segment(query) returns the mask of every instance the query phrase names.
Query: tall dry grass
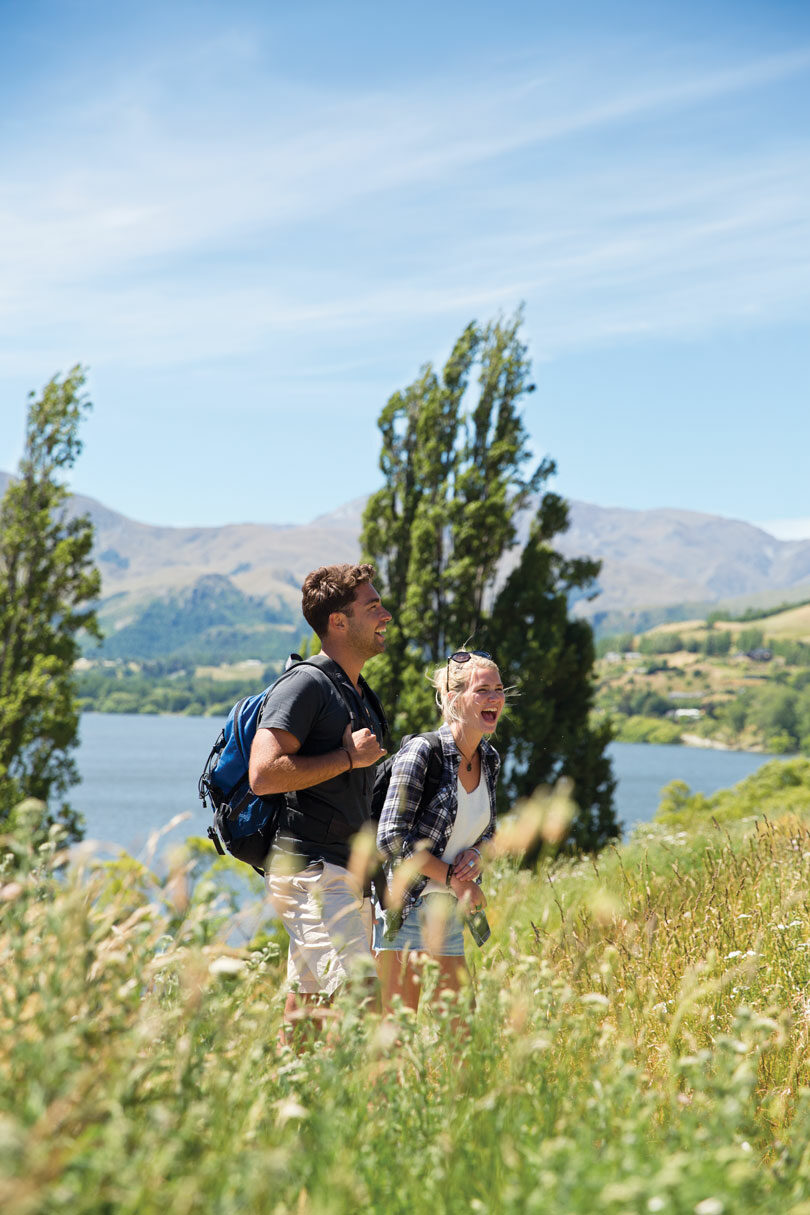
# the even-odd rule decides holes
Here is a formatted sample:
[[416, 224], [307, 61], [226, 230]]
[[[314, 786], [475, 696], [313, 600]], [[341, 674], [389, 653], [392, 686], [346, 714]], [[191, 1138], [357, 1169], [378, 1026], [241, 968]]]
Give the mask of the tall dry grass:
[[282, 1005], [283, 952], [272, 931], [232, 945], [233, 898], [192, 847], [178, 854], [163, 880], [128, 858], [112, 865], [86, 859], [64, 866], [55, 844], [34, 858], [11, 850], [0, 878], [0, 1207], [5, 1215], [127, 1213], [275, 1213], [528, 1211], [620, 1215], [651, 1211], [709, 1215], [810, 1214], [810, 1092], [808, 1088], [808, 992], [810, 827], [795, 813], [778, 820], [678, 831], [657, 826], [592, 860], [541, 861], [536, 872], [523, 871], [507, 854], [493, 859], [488, 879], [491, 944], [470, 954], [475, 986], [456, 1001], [441, 995], [416, 1018], [404, 1011], [388, 1023], [346, 993], [335, 1033], [296, 1054], [275, 1046]]

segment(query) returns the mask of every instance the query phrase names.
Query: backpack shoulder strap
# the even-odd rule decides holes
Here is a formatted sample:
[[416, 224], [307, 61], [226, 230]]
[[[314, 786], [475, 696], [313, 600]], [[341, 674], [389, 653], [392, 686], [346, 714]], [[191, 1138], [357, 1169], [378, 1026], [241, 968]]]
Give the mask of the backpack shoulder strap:
[[[421, 734], [405, 735], [402, 739], [400, 745], [400, 751], [407, 743], [420, 738], [428, 741], [430, 748], [427, 763], [422, 793], [420, 800], [420, 806], [427, 806], [440, 788], [443, 771], [443, 748], [440, 736], [435, 730]], [[389, 758], [392, 765], [395, 756]]]
[[435, 795], [441, 783], [443, 768], [443, 752], [442, 741], [437, 731], [427, 732], [421, 736], [429, 740], [430, 750], [423, 791], [423, 804], [427, 805]]
[[361, 674], [359, 678], [359, 683], [363, 691], [363, 693], [381, 724], [384, 740], [390, 739], [390, 729], [388, 721], [381, 703], [376, 694]]
[[349, 714], [350, 720], [354, 726], [357, 715], [347, 693], [346, 686], [348, 679], [340, 666], [325, 654], [320, 653], [309, 658], [301, 660], [297, 665], [305, 665], [319, 670], [328, 678], [339, 694]]
[[[306, 665], [314, 666], [329, 678], [340, 694], [349, 713], [352, 724], [357, 718], [357, 714], [347, 694], [349, 683], [348, 677], [338, 663], [323, 653], [301, 661]], [[364, 697], [380, 723], [382, 731], [383, 741], [389, 737], [389, 727], [387, 719], [379, 699], [361, 675], [358, 681]]]

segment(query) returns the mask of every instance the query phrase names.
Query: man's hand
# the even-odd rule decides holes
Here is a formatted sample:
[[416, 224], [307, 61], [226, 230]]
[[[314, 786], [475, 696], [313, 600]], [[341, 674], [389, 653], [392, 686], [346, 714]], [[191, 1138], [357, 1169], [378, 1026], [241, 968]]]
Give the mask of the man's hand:
[[380, 745], [374, 733], [367, 728], [363, 728], [353, 732], [349, 723], [344, 732], [341, 745], [346, 748], [351, 758], [353, 768], [363, 768], [373, 765], [387, 753]]

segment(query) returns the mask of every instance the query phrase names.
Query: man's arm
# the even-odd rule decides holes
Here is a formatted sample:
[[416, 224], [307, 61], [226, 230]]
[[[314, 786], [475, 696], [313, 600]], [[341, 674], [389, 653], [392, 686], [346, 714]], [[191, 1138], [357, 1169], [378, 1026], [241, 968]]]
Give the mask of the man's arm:
[[339, 749], [321, 755], [305, 756], [298, 754], [301, 744], [294, 734], [281, 729], [261, 727], [257, 729], [251, 749], [249, 769], [249, 782], [254, 793], [264, 796], [303, 789], [316, 785], [348, 771], [351, 767], [362, 768], [376, 763], [386, 752], [380, 747], [375, 735], [366, 728], [353, 732], [348, 724]]

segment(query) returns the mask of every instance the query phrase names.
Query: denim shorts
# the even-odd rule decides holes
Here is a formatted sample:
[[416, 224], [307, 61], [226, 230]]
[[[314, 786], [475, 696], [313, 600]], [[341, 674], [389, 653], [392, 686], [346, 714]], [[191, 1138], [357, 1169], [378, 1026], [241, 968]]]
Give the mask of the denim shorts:
[[464, 956], [463, 924], [458, 914], [458, 905], [455, 896], [437, 892], [425, 895], [418, 899], [411, 908], [407, 918], [393, 939], [386, 940], [384, 936], [385, 924], [381, 910], [375, 907], [375, 915], [373, 944], [376, 951], [402, 951], [408, 948], [412, 951], [425, 952], [434, 956]]

